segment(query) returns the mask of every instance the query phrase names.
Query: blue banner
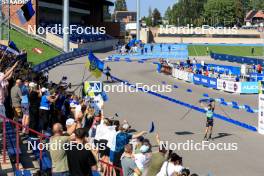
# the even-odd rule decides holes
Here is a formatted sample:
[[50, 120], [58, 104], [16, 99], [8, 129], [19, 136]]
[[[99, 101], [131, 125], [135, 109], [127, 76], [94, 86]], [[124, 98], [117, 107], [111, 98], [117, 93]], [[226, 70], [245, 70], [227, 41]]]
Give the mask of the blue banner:
[[258, 93], [258, 88], [259, 90], [258, 86], [258, 82], [241, 82], [241, 93], [248, 93], [246, 94], [253, 93]]
[[193, 79], [194, 84], [202, 85], [206, 87], [217, 89], [217, 80], [216, 78], [212, 78], [197, 74], [194, 74]]
[[[223, 74], [224, 73], [236, 75], [240, 75], [241, 71], [241, 68], [239, 67], [229, 66], [225, 65], [209, 64], [205, 64], [207, 68], [207, 69], [212, 70], [216, 71], [215, 72]], [[196, 64], [197, 68], [199, 69], [201, 68], [201, 64]]]
[[77, 49], [73, 51], [74, 52], [66, 53], [62, 54], [58, 56], [55, 56], [55, 57], [43, 62], [33, 67], [33, 69], [35, 72], [39, 72], [43, 70], [53, 66], [54, 65], [59, 63], [60, 62], [65, 62], [70, 59], [77, 57], [80, 57], [88, 54], [89, 52], [89, 50], [87, 49]]
[[250, 76], [250, 80], [253, 82], [264, 81], [264, 74], [256, 73], [251, 73]]
[[236, 56], [224, 54], [215, 53], [211, 53], [211, 58], [213, 58], [217, 60], [227, 61], [231, 62], [235, 62], [243, 64], [248, 64], [252, 65], [255, 64], [255, 65], [259, 64], [264, 65], [264, 60], [262, 59], [252, 58], [248, 57]]

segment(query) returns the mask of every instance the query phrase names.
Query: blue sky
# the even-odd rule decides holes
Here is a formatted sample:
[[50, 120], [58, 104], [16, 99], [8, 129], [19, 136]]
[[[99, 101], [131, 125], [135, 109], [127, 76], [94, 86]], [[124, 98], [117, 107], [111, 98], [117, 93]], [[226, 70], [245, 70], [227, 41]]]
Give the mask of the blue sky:
[[[161, 12], [162, 16], [163, 16], [167, 8], [177, 2], [177, 0], [140, 0], [141, 4], [141, 16], [147, 16], [148, 14], [148, 10], [150, 6], [152, 9], [156, 8]], [[136, 11], [136, 0], [126, 0], [129, 12], [130, 11]], [[114, 2], [114, 0], [111, 1]]]

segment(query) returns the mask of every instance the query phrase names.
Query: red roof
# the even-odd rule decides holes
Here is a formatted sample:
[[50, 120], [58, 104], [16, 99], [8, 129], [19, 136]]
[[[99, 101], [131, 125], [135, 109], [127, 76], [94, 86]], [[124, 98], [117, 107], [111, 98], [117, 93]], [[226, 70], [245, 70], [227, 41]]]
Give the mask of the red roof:
[[264, 12], [262, 11], [258, 11], [256, 15], [253, 17], [258, 18], [264, 18]]

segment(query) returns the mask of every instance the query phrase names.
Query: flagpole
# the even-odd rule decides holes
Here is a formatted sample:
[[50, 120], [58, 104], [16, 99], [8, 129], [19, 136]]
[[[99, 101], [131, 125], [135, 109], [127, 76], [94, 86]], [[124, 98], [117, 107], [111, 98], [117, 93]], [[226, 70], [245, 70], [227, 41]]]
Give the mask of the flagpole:
[[63, 48], [64, 52], [69, 52], [69, 0], [63, 0]]
[[0, 6], [0, 40], [2, 40], [3, 31], [2, 28], [3, 27], [2, 18], [3, 18], [2, 13], [3, 6], [1, 5], [4, 3], [1, 3]]
[[140, 40], [140, 0], [137, 0], [137, 40]]
[[8, 0], [8, 43], [10, 40], [10, 0]]

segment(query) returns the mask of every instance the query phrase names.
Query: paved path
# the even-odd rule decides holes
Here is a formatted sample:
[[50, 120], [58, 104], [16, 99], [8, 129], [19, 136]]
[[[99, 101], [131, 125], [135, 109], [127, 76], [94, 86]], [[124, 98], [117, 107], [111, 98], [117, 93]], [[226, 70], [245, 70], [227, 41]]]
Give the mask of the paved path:
[[[202, 142], [203, 135], [205, 124], [205, 115], [197, 111], [193, 110], [182, 120], [181, 120], [184, 115], [189, 109], [185, 107], [143, 92], [133, 93], [120, 93], [114, 92], [108, 94], [110, 99], [105, 106], [105, 112], [106, 116], [111, 116], [117, 112], [121, 120], [127, 119], [135, 129], [142, 130], [148, 130], [150, 126], [151, 121], [155, 122], [156, 131], [158, 131], [162, 140], [167, 140], [171, 143], [183, 143], [191, 140], [194, 142]], [[214, 138], [213, 144], [226, 143], [223, 145], [230, 145], [227, 143], [237, 143], [238, 151], [186, 151], [182, 149], [176, 152], [183, 156], [183, 165], [190, 168], [194, 172], [204, 175], [210, 173], [215, 176], [246, 176], [250, 175], [259, 176], [263, 176], [264, 137], [255, 132], [250, 131], [222, 120], [215, 119]], [[204, 93], [217, 98], [221, 97], [229, 101], [233, 100], [237, 101], [241, 104], [248, 104], [256, 109], [257, 107], [257, 95], [240, 95], [227, 93], [209, 89], [183, 82], [162, 74], [158, 74], [151, 60], [143, 64], [135, 62], [128, 63], [124, 61], [119, 62], [110, 62], [106, 64], [111, 67], [113, 75], [121, 79], [127, 80], [131, 83], [143, 83], [147, 85], [162, 85], [162, 81], [172, 85], [177, 84], [178, 89], [174, 89], [170, 92], [162, 94], [189, 104], [200, 106], [197, 103]], [[50, 79], [56, 82], [60, 80], [63, 75], [67, 76], [70, 82], [77, 85], [90, 75], [88, 71], [84, 71], [84, 64], [87, 60], [87, 57], [83, 57], [64, 64], [50, 71]], [[229, 107], [222, 107], [222, 109], [218, 105], [215, 112], [253, 126], [257, 126], [257, 114], [252, 114], [248, 113], [243, 110], [236, 110]], [[112, 53], [96, 54], [99, 58], [104, 58]], [[146, 136], [153, 141], [155, 134], [150, 134]], [[192, 89], [192, 93], [187, 92], [186, 89]]]

